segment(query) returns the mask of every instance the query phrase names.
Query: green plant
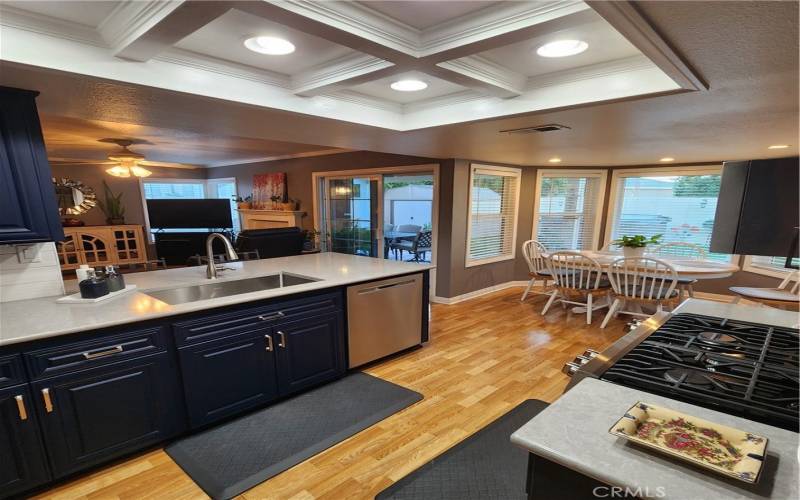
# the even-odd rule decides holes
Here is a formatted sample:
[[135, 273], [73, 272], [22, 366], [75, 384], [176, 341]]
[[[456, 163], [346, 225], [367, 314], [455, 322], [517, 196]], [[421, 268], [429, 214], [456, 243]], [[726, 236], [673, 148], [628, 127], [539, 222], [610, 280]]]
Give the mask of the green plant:
[[624, 235], [619, 239], [612, 241], [613, 244], [619, 247], [625, 247], [640, 248], [648, 246], [646, 245], [658, 244], [663, 236], [662, 234], [656, 234], [649, 238], [643, 235], [636, 235], [630, 236]]
[[279, 195], [273, 195], [270, 197], [271, 201], [272, 201], [276, 203], [278, 202], [283, 198]]
[[252, 194], [243, 198], [240, 196], [234, 196], [232, 197], [236, 203], [241, 203], [250, 202], [252, 199]]
[[120, 219], [124, 218], [125, 208], [121, 201], [123, 193], [114, 194], [104, 179], [103, 184], [105, 197], [105, 201], [98, 200], [98, 205], [101, 209], [108, 219]]

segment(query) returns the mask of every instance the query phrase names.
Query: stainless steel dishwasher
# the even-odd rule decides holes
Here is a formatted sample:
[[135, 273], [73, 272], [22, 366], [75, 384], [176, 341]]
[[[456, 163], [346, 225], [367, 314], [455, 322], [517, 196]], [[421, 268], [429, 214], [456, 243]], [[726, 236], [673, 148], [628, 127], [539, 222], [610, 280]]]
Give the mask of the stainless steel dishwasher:
[[422, 293], [423, 279], [422, 274], [410, 275], [351, 286], [347, 290], [348, 335], [349, 353], [349, 368], [356, 367], [421, 343], [422, 339]]

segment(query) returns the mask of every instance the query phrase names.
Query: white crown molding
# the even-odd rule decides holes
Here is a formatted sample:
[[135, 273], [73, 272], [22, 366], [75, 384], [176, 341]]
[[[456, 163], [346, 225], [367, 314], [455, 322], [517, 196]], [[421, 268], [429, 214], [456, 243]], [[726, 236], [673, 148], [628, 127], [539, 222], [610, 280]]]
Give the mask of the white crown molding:
[[377, 98], [353, 90], [344, 89], [318, 97], [338, 100], [372, 108], [402, 114], [403, 110], [403, 105], [395, 102]]
[[183, 0], [150, 0], [146, 1], [129, 1], [120, 3], [98, 26], [97, 30], [115, 54], [117, 54], [148, 31], [183, 4]]
[[253, 158], [234, 161], [214, 162], [207, 165], [206, 168], [214, 168], [230, 166], [234, 166], [289, 159], [315, 157], [332, 155], [345, 153], [355, 151], [350, 149], [336, 148], [327, 149], [289, 154]]
[[616, 74], [631, 72], [642, 69], [656, 68], [655, 64], [643, 55], [638, 54], [628, 57], [594, 64], [577, 68], [569, 69], [528, 78], [524, 86], [525, 91], [551, 86], [559, 85]]
[[152, 59], [155, 60], [201, 70], [260, 83], [285, 89], [290, 88], [290, 80], [288, 76], [275, 72], [229, 61], [224, 60], [183, 49], [175, 48], [170, 48]]
[[525, 85], [526, 77], [507, 68], [497, 64], [481, 56], [473, 55], [449, 61], [438, 63], [437, 66], [488, 84], [495, 87], [508, 91], [511, 97], [522, 94]]
[[293, 92], [299, 95], [313, 95], [334, 90], [338, 83], [352, 85], [354, 79], [394, 66], [393, 63], [369, 55], [358, 53], [354, 53], [315, 67], [291, 77], [291, 85]]
[[0, 26], [7, 26], [39, 34], [68, 40], [93, 46], [106, 48], [107, 44], [94, 28], [81, 24], [27, 11], [0, 3]]
[[488, 96], [470, 89], [469, 89], [445, 95], [405, 104], [403, 106], [403, 112], [406, 114], [413, 113], [428, 108], [453, 105], [460, 104], [483, 99]]
[[502, 34], [515, 31], [568, 15], [583, 11], [589, 8], [582, 0], [560, 0], [543, 2], [500, 2], [498, 6], [485, 8], [424, 30], [418, 46], [419, 57], [428, 56], [468, 44], [496, 37]]

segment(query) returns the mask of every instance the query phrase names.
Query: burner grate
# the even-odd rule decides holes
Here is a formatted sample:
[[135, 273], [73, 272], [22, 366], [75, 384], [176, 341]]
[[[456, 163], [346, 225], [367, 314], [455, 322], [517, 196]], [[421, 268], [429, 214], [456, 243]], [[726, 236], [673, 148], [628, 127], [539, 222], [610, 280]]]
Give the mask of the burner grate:
[[634, 387], [796, 431], [800, 420], [799, 408], [800, 390], [798, 354], [800, 350], [800, 336], [796, 330], [742, 322], [736, 322], [690, 314], [678, 314], [669, 319], [664, 325], [608, 368], [600, 378], [623, 385]]

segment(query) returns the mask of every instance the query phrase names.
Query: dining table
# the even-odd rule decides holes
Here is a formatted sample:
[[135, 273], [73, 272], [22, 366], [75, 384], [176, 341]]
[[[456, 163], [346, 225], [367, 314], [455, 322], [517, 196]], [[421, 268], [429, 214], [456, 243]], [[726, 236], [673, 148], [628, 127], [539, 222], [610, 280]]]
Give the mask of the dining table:
[[392, 231], [385, 231], [383, 235], [384, 239], [384, 258], [387, 259], [389, 255], [389, 246], [392, 241], [403, 241], [401, 240], [413, 241], [419, 232]]
[[[684, 256], [670, 256], [650, 254], [645, 253], [642, 257], [659, 259], [673, 266], [679, 278], [695, 280], [727, 278], [740, 269], [738, 266], [729, 261], [720, 261], [705, 259], [694, 259]], [[614, 260], [624, 257], [622, 253], [605, 251], [583, 250], [572, 250], [593, 259], [604, 269], [608, 268]], [[542, 253], [543, 257], [548, 258], [550, 253]]]

